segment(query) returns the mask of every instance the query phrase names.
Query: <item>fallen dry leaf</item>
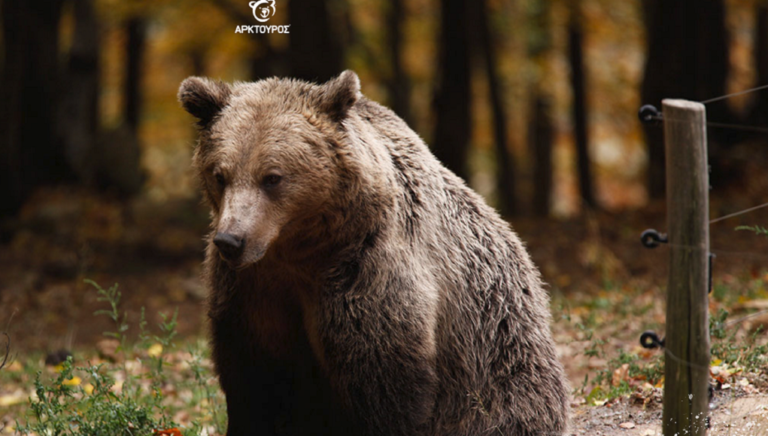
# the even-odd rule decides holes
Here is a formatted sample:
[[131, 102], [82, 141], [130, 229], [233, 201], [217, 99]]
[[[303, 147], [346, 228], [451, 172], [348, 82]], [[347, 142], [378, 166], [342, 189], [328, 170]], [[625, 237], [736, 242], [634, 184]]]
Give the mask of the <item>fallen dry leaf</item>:
[[608, 362], [605, 359], [593, 358], [589, 360], [588, 364], [588, 368], [593, 370], [596, 369], [601, 369], [606, 367]]
[[614, 371], [612, 377], [612, 384], [614, 387], [618, 387], [622, 381], [626, 381], [628, 378], [629, 364], [625, 363]]
[[96, 348], [100, 356], [105, 359], [112, 361], [117, 361], [117, 351], [120, 346], [120, 342], [115, 339], [103, 339], [96, 344]]
[[27, 400], [27, 394], [21, 390], [16, 391], [5, 395], [0, 396], [0, 406], [6, 407], [22, 403]]
[[155, 436], [182, 436], [182, 434], [178, 428], [170, 428], [172, 429], [159, 430], [155, 430], [154, 433]]
[[149, 347], [147, 351], [147, 355], [151, 357], [157, 357], [161, 355], [163, 351], [163, 347], [160, 343], [156, 343]]
[[80, 377], [76, 376], [72, 377], [72, 378], [62, 381], [62, 385], [67, 386], [78, 386], [80, 385], [82, 381]]
[[735, 311], [740, 310], [754, 309], [763, 310], [768, 309], [768, 300], [754, 300], [744, 301], [734, 305], [732, 309]]

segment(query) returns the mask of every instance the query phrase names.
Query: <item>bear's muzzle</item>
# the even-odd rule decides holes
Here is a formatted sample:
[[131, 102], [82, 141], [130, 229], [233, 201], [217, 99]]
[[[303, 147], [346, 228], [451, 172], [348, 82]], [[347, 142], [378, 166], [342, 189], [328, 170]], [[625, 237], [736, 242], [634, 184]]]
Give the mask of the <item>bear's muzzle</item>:
[[239, 259], [243, 252], [245, 245], [245, 238], [234, 234], [218, 232], [214, 238], [213, 241], [222, 256], [226, 261], [233, 262]]

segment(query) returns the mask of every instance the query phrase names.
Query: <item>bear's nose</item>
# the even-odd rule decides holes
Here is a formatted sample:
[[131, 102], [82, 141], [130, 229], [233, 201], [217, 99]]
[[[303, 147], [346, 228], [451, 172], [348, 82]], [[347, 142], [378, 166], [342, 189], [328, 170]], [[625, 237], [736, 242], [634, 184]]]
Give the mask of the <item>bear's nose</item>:
[[227, 233], [218, 232], [213, 240], [214, 243], [224, 258], [230, 261], [237, 259], [242, 254], [244, 246], [244, 238]]

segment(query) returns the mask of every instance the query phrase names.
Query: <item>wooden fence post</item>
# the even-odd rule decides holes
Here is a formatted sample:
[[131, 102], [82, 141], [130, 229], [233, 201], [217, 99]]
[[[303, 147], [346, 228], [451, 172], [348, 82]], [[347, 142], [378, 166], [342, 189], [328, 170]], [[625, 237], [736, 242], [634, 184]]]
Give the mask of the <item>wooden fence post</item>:
[[663, 419], [663, 435], [668, 436], [678, 435], [702, 436], [706, 434], [708, 403], [710, 348], [708, 306], [709, 206], [708, 195], [709, 187], [705, 108], [703, 104], [689, 101], [667, 99], [662, 102], [666, 156], [666, 178], [670, 264], [668, 288], [665, 348], [665, 373]]

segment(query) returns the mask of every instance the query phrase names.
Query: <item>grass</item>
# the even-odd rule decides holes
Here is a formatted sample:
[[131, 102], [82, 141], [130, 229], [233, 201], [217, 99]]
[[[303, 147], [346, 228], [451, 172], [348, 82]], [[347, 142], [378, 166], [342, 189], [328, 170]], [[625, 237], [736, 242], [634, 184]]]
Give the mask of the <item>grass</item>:
[[[61, 435], [130, 435], [209, 436], [224, 434], [226, 426], [225, 402], [213, 372], [207, 342], [199, 339], [176, 344], [176, 313], [163, 314], [155, 335], [149, 332], [143, 310], [135, 326], [137, 333], [132, 337], [128, 318], [120, 309], [120, 294], [117, 285], [106, 289], [90, 281], [106, 308], [96, 312], [96, 316], [107, 316], [115, 327], [104, 335], [115, 347], [97, 357], [95, 351], [83, 351], [56, 367], [44, 366], [42, 356], [26, 356], [24, 360], [9, 362], [0, 372], [0, 434]], [[619, 286], [614, 283], [597, 294], [557, 296], [553, 300], [554, 313], [559, 314], [554, 327], [557, 343], [568, 343], [562, 336], [569, 335], [572, 355], [563, 359], [586, 368], [583, 381], [573, 392], [588, 404], [597, 405], [634, 394], [653, 391], [663, 386], [663, 351], [641, 349], [637, 340], [641, 332], [654, 329], [663, 336], [663, 290], [634, 283]], [[765, 299], [767, 275], [761, 278], [745, 277], [735, 282], [716, 282], [711, 301], [712, 368], [715, 379], [721, 384], [732, 383], [749, 375], [764, 372], [768, 363], [768, 348], [758, 328], [749, 333], [726, 309], [750, 299]]]
[[[587, 404], [597, 405], [635, 393], [663, 387], [664, 375], [663, 350], [643, 350], [637, 341], [644, 330], [655, 330], [660, 336], [664, 336], [663, 290], [627, 287], [619, 289], [611, 288], [594, 295], [569, 298], [557, 312], [564, 313], [557, 329], [572, 332], [574, 354], [581, 355], [582, 366], [587, 366], [591, 362], [599, 362], [598, 367], [590, 368], [574, 391], [574, 395], [584, 398]], [[743, 278], [737, 282], [715, 284], [710, 307], [711, 366], [719, 384], [728, 383], [738, 377], [756, 377], [768, 367], [768, 346], [761, 329], [745, 329], [741, 322], [744, 318], [734, 318], [726, 308], [736, 306], [746, 301], [766, 298], [766, 278]]]
[[746, 230], [751, 231], [757, 234], [757, 235], [761, 235], [768, 236], [768, 231], [765, 227], [759, 226], [755, 225], [757, 226], [739, 226], [734, 229], [737, 230]]
[[13, 424], [6, 423], [1, 433], [31, 435], [182, 435], [186, 436], [224, 434], [226, 425], [225, 403], [212, 370], [205, 341], [188, 342], [182, 351], [174, 342], [177, 313], [162, 316], [158, 335], [149, 334], [143, 311], [139, 323], [138, 337], [133, 341], [125, 333], [130, 329], [125, 315], [119, 312], [120, 293], [116, 285], [106, 290], [90, 281], [109, 308], [95, 314], [109, 316], [115, 324], [115, 331], [105, 333], [116, 345], [113, 354], [98, 358], [94, 357], [84, 365], [76, 365], [71, 357], [54, 368], [44, 366], [41, 359], [27, 359], [23, 366], [16, 361], [0, 372], [0, 382], [21, 385], [34, 384], [34, 390], [24, 404], [6, 400], [17, 418]]

